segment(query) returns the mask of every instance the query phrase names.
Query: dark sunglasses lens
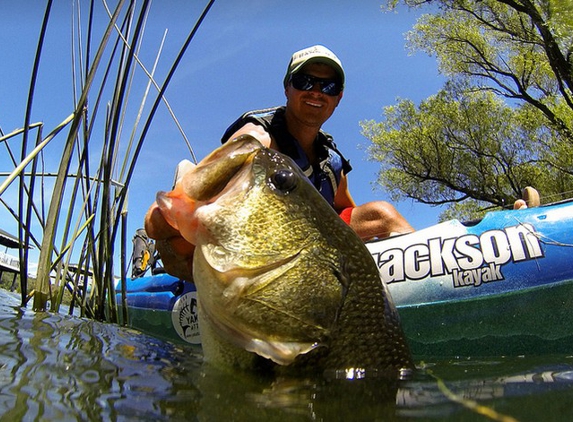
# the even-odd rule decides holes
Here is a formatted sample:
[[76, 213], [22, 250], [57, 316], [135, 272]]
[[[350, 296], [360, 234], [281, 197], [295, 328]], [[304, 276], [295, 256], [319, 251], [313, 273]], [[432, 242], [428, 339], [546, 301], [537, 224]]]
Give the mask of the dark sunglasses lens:
[[307, 91], [312, 89], [314, 85], [313, 81], [306, 75], [294, 74], [291, 79], [292, 85], [295, 89], [300, 90]]
[[293, 87], [298, 90], [308, 91], [312, 90], [316, 83], [320, 84], [321, 91], [326, 94], [332, 96], [338, 95], [341, 91], [341, 86], [335, 81], [317, 78], [308, 75], [300, 74], [296, 74], [291, 77], [291, 82]]
[[338, 83], [334, 81], [325, 81], [321, 83], [321, 91], [326, 94], [332, 96], [338, 95], [341, 92], [340, 87]]

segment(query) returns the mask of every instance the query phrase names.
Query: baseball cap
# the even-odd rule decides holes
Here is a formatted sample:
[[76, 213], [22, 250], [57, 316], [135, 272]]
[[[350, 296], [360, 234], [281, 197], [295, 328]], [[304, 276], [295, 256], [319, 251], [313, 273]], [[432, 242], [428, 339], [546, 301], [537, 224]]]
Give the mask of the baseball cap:
[[339, 77], [343, 87], [344, 86], [345, 76], [341, 62], [337, 56], [329, 49], [321, 45], [316, 45], [296, 52], [293, 54], [288, 66], [286, 74], [283, 83], [285, 87], [287, 86], [290, 76], [301, 70], [301, 68], [307, 64], [314, 63], [323, 63], [333, 68]]

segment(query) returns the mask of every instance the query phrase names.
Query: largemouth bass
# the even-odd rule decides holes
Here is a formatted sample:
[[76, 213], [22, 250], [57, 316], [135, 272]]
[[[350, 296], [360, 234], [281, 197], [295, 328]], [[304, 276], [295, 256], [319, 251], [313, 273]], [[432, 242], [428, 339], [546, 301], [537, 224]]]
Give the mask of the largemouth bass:
[[198, 294], [200, 326], [205, 361], [216, 364], [251, 368], [265, 366], [325, 370], [363, 369], [378, 372], [412, 367], [412, 359], [401, 328], [398, 315], [371, 255], [357, 235], [343, 222], [290, 158], [264, 147], [252, 137], [243, 136], [220, 147], [182, 176], [171, 193], [158, 192], [157, 203], [167, 222], [179, 231], [185, 239], [196, 246], [193, 261], [193, 274]]

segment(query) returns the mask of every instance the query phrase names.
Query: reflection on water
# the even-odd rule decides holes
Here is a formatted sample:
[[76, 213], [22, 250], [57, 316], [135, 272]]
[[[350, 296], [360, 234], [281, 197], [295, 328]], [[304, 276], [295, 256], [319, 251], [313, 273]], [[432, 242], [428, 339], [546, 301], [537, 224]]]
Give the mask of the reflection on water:
[[191, 382], [175, 386], [175, 380], [200, 367], [200, 358], [177, 350], [173, 346], [113, 325], [48, 313], [34, 313], [29, 310], [21, 311], [17, 306], [18, 302], [0, 291], [0, 412], [5, 420], [106, 420], [129, 419], [140, 420], [162, 415], [166, 416], [191, 403], [198, 397], [198, 392]]
[[[30, 420], [51, 421], [149, 420], [234, 421], [338, 421], [471, 420], [482, 421], [488, 418], [465, 406], [476, 402], [493, 416], [506, 415], [522, 421], [539, 420], [569, 421], [573, 416], [573, 360], [566, 356], [519, 358], [427, 360], [412, 380], [394, 384], [380, 379], [346, 380], [312, 379], [272, 379], [222, 371], [203, 366], [198, 349], [175, 345], [120, 327], [72, 317], [21, 310], [15, 297], [0, 289], [0, 419], [8, 421]], [[447, 389], [440, 389], [440, 380]]]

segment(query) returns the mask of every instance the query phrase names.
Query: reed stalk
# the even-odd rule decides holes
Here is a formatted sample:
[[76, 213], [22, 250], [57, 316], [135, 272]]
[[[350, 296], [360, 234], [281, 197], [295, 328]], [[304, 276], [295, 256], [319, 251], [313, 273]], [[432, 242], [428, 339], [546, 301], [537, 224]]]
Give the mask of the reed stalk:
[[[167, 87], [188, 46], [214, 1], [209, 1], [173, 62], [162, 85], [156, 82], [155, 75], [165, 39], [165, 33], [151, 70], [147, 69], [139, 57], [151, 3], [145, 0], [139, 5], [135, 1], [117, 0], [113, 11], [102, 1], [108, 20], [105, 29], [98, 39], [94, 27], [99, 2], [89, 1], [85, 32], [82, 26], [81, 12], [86, 3], [77, 0], [73, 1], [72, 28], [72, 90], [75, 104], [71, 113], [47, 135], [43, 136], [44, 123], [31, 123], [34, 100], [45, 40], [51, 21], [52, 0], [48, 0], [39, 34], [30, 83], [23, 127], [0, 137], [0, 143], [5, 143], [15, 167], [0, 180], [0, 196], [17, 180], [19, 195], [16, 210], [1, 197], [0, 202], [18, 222], [20, 242], [25, 247], [20, 250], [20, 277], [23, 307], [33, 297], [33, 309], [40, 312], [49, 309], [58, 313], [65, 296], [71, 295], [70, 312], [79, 307], [80, 315], [101, 320], [118, 321], [118, 310], [115, 301], [115, 274], [119, 273], [124, 281], [127, 275], [126, 247], [128, 208], [127, 198], [130, 182], [152, 120], [161, 104], [167, 109], [194, 159], [193, 150], [165, 95]], [[130, 122], [127, 110], [133, 100], [132, 89], [136, 73], [141, 71], [148, 79], [144, 95], [140, 98], [135, 120]], [[28, 292], [28, 248], [34, 244], [40, 251], [35, 290]], [[58, 155], [61, 159], [56, 171], [45, 171], [44, 152], [52, 147], [54, 138], [65, 139]], [[21, 139], [19, 158], [13, 153], [8, 143]], [[153, 87], [155, 94], [150, 111], [144, 116], [145, 106]], [[53, 182], [51, 196], [47, 196], [44, 185], [47, 177]], [[125, 286], [122, 282], [123, 313], [122, 320], [126, 322]], [[121, 145], [126, 125], [130, 125], [127, 146]], [[34, 148], [27, 147], [33, 129], [37, 131]], [[114, 262], [115, 246], [120, 243], [120, 263]], [[100, 138], [103, 131], [104, 142], [95, 142], [93, 138], [96, 132]], [[33, 232], [33, 226], [40, 226], [41, 236]], [[103, 120], [104, 128], [98, 126]]]
[[105, 32], [96, 54], [94, 61], [87, 76], [86, 82], [76, 107], [70, 130], [64, 148], [49, 208], [39, 257], [37, 279], [37, 291], [34, 296], [33, 309], [39, 311], [46, 310], [50, 283], [51, 258], [52, 256], [56, 229], [58, 225], [66, 178], [71, 161], [73, 150], [81, 121], [80, 116], [84, 114], [89, 92], [105, 48], [114, 28], [114, 24], [119, 16], [125, 0], [120, 0]]

